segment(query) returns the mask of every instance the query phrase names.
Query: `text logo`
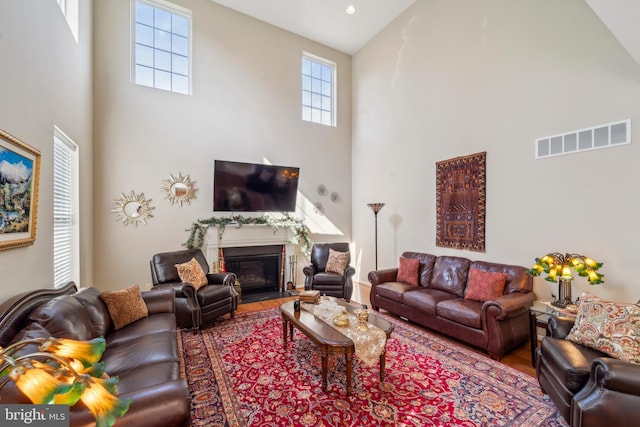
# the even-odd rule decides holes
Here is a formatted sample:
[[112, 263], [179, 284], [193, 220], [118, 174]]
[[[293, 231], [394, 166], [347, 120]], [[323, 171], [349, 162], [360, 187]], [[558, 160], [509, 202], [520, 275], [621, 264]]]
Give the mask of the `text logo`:
[[4, 427], [24, 426], [37, 427], [69, 427], [69, 405], [45, 405], [25, 404], [21, 405], [17, 404], [0, 405], [0, 425]]

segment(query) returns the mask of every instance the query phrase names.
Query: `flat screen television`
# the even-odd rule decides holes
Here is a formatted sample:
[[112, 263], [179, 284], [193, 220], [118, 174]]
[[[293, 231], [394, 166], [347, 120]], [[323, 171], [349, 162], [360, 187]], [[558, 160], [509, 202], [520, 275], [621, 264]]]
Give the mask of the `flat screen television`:
[[214, 171], [214, 211], [235, 212], [291, 212], [295, 211], [299, 174], [299, 168], [283, 166], [215, 160]]

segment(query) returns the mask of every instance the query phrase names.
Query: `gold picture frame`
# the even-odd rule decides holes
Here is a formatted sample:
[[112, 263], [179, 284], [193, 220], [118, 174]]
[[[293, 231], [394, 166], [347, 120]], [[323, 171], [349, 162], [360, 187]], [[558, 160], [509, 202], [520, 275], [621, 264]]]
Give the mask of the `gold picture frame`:
[[37, 217], [38, 193], [41, 155], [39, 150], [32, 147], [10, 134], [0, 129], [0, 250], [6, 250], [35, 244]]

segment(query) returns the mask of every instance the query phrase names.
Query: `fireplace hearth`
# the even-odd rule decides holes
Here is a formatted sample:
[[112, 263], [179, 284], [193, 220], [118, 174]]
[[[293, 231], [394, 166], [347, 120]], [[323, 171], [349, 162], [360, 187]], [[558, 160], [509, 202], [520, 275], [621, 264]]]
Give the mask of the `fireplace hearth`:
[[240, 284], [242, 295], [247, 295], [256, 293], [273, 292], [278, 292], [282, 288], [283, 276], [283, 261], [282, 257], [283, 249], [283, 245], [267, 245], [265, 246], [227, 247], [223, 249], [226, 270], [235, 273]]

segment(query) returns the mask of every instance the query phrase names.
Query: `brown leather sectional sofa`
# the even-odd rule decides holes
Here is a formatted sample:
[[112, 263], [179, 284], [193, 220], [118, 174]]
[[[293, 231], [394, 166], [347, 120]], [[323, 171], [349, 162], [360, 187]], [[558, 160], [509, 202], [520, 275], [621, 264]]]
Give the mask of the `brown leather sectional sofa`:
[[[371, 284], [370, 301], [373, 309], [378, 310], [382, 308], [406, 319], [487, 351], [492, 358], [499, 359], [506, 353], [525, 342], [529, 336], [528, 309], [535, 298], [532, 288], [532, 278], [524, 267], [470, 260], [465, 258], [449, 256], [439, 256], [415, 252], [403, 252], [402, 257], [419, 259], [418, 286], [397, 281], [398, 268], [374, 271], [369, 273], [368, 278]], [[469, 272], [473, 268], [491, 272], [507, 273], [506, 285], [502, 296], [493, 300], [482, 302], [464, 299]]]
[[[186, 382], [180, 378], [173, 289], [142, 293], [150, 315], [115, 331], [107, 308], [100, 298], [100, 291], [94, 288], [84, 288], [77, 292], [75, 284], [71, 283], [59, 289], [42, 289], [15, 296], [0, 306], [0, 346], [5, 346], [12, 342], [29, 338], [52, 337], [84, 340], [104, 335], [107, 344], [102, 359], [105, 363], [105, 372], [112, 376], [119, 376], [118, 390], [119, 396], [133, 399], [127, 413], [116, 421], [115, 426], [123, 427], [190, 426], [190, 398]], [[95, 426], [95, 420], [91, 413], [81, 404], [77, 404], [70, 410], [70, 426]], [[14, 403], [30, 403], [11, 381], [0, 390], [0, 400], [3, 404]]]

